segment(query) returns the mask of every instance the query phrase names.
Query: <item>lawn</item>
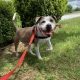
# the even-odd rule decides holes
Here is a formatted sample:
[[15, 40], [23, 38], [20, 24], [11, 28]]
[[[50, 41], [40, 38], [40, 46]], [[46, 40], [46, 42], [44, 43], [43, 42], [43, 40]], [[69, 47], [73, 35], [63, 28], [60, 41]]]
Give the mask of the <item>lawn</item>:
[[[57, 29], [54, 35], [51, 40], [53, 45], [53, 51], [49, 52], [46, 52], [45, 50], [46, 46], [40, 45], [42, 46], [40, 50], [41, 52], [42, 58], [43, 56], [43, 61], [38, 60], [36, 57], [29, 54], [27, 56], [21, 68], [15, 72], [15, 74], [9, 79], [12, 80], [80, 80], [80, 18], [75, 18], [73, 19], [62, 21], [59, 22], [64, 26], [60, 29]], [[0, 55], [1, 53], [0, 58], [0, 76], [1, 76], [6, 73], [10, 70], [13, 69], [17, 62], [17, 58], [11, 54], [11, 52], [9, 50], [10, 47], [5, 47], [7, 48], [3, 49], [4, 51], [1, 50]]]

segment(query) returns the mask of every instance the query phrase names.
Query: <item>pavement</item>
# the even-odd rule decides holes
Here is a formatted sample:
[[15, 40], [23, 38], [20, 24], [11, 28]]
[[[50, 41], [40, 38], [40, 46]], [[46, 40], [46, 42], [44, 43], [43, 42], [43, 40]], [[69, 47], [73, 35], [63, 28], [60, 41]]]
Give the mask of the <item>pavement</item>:
[[76, 13], [71, 13], [63, 15], [61, 18], [61, 20], [65, 20], [74, 18], [79, 17], [80, 17], [80, 12], [74, 12]]

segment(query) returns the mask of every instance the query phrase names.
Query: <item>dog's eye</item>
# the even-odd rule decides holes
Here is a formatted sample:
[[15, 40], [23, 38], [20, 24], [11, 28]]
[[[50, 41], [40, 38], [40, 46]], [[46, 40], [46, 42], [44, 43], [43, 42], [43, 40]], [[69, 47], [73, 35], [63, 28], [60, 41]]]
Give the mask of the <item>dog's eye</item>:
[[40, 22], [43, 23], [45, 23], [45, 21]]
[[52, 18], [51, 20], [50, 18], [50, 22], [53, 22]]

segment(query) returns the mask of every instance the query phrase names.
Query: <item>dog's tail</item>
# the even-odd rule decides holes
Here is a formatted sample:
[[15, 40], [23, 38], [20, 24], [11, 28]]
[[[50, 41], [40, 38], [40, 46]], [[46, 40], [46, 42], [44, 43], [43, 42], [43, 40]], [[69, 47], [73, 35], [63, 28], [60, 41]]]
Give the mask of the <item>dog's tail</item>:
[[16, 20], [16, 14], [15, 12], [12, 18], [13, 23], [16, 28], [15, 18]]
[[17, 21], [16, 22], [17, 14], [16, 12], [15, 12], [12, 18], [13, 23], [17, 31], [19, 29], [16, 23]]
[[16, 17], [16, 12], [15, 12], [12, 19], [14, 21]]

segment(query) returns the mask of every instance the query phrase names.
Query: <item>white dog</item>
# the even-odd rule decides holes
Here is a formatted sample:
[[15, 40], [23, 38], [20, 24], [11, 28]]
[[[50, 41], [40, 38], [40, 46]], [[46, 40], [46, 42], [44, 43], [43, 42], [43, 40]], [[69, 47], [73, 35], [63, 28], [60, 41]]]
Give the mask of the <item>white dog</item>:
[[[28, 45], [29, 41], [30, 38], [34, 27], [35, 27], [35, 34], [36, 32], [35, 37], [35, 38], [33, 42], [35, 50], [35, 52], [38, 58], [41, 59], [42, 59], [41, 54], [40, 56], [39, 45], [43, 43], [43, 42], [47, 43], [48, 47], [47, 50], [52, 50], [53, 48], [50, 40], [51, 38], [52, 32], [55, 30], [56, 26], [55, 19], [54, 21], [53, 17], [49, 16], [40, 16], [42, 17], [37, 17], [36, 20], [36, 22], [34, 26], [30, 27], [23, 28], [16, 30], [16, 34], [14, 44], [15, 42], [15, 47], [16, 55], [18, 55], [17, 49], [19, 41], [23, 42], [26, 46]], [[32, 51], [32, 44], [29, 49], [29, 52], [34, 55], [34, 53]], [[14, 21], [16, 16], [15, 15], [14, 13], [13, 20]]]

